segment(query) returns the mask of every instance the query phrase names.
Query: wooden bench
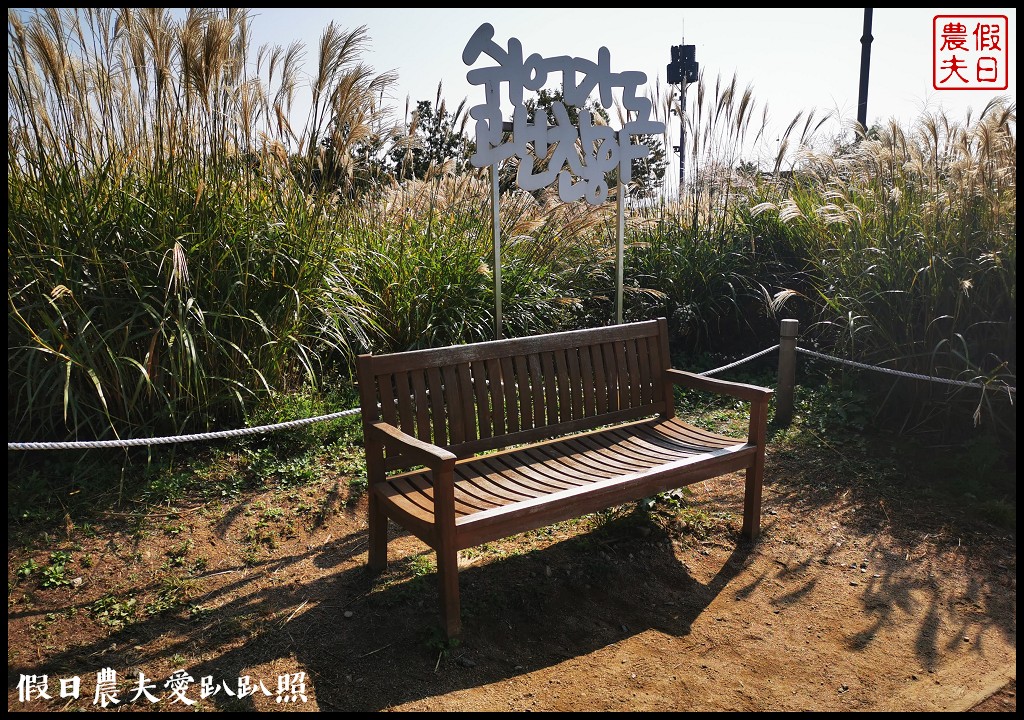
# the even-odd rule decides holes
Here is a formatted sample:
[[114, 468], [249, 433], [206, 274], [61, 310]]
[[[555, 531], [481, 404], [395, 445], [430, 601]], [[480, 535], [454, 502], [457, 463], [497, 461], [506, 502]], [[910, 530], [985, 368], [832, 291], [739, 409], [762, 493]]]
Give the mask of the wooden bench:
[[[376, 572], [386, 568], [389, 518], [436, 550], [443, 629], [451, 639], [461, 632], [457, 553], [463, 549], [740, 470], [746, 471], [742, 534], [753, 540], [759, 531], [769, 389], [707, 378], [671, 368], [666, 320], [658, 320], [392, 354], [358, 356], [357, 367], [369, 485], [369, 570]], [[674, 386], [728, 395], [750, 403], [748, 437], [733, 438], [690, 425], [674, 415]]]

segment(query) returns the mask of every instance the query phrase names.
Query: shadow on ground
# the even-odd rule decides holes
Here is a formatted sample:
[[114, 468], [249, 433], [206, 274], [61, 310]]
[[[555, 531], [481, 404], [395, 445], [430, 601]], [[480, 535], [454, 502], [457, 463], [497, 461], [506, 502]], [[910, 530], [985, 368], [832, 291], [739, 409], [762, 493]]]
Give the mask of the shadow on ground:
[[[373, 579], [356, 559], [365, 551], [365, 532], [353, 533], [303, 556], [283, 557], [252, 570], [201, 600], [215, 609], [192, 618], [158, 616], [135, 623], [96, 642], [77, 646], [50, 659], [44, 666], [9, 664], [9, 687], [15, 686], [20, 673], [68, 676], [99, 665], [120, 668], [123, 675], [134, 678], [139, 671], [172, 663], [175, 656], [212, 657], [209, 661], [187, 666], [196, 681], [204, 675], [233, 680], [261, 668], [281, 667], [281, 673], [305, 671], [319, 710], [376, 711], [438, 694], [494, 682], [530, 672], [604, 648], [649, 629], [685, 637], [693, 621], [742, 570], [752, 546], [742, 542], [708, 584], [696, 581], [672, 552], [670, 539], [658, 528], [629, 515], [566, 541], [461, 569], [465, 642], [447, 646], [438, 630], [436, 575], [425, 567], [432, 554], [401, 556], [384, 574]], [[317, 580], [300, 584], [288, 581], [288, 568], [306, 558], [327, 572]], [[281, 585], [249, 592], [245, 586], [265, 573], [280, 573]], [[253, 704], [220, 694], [208, 699], [221, 710], [243, 709]], [[148, 639], [163, 638], [159, 652], [147, 650]], [[237, 596], [221, 605], [216, 598]]]

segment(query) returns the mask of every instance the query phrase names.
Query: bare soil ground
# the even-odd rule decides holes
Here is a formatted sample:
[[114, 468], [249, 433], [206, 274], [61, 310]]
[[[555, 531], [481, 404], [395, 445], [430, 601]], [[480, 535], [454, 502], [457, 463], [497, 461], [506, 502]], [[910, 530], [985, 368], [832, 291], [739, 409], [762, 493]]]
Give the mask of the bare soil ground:
[[[819, 466], [769, 449], [762, 536], [755, 544], [738, 540], [742, 479], [736, 475], [696, 485], [686, 501], [626, 506], [465, 552], [461, 581], [465, 634], [457, 646], [440, 642], [432, 552], [395, 528], [389, 571], [373, 579], [366, 574], [365, 498], [338, 473], [301, 486], [263, 491], [166, 512], [101, 511], [90, 524], [68, 517], [65, 529], [35, 542], [8, 546], [8, 706], [11, 711], [94, 709], [97, 674], [106, 667], [118, 673], [109, 710], [192, 710], [415, 711], [419, 710], [704, 711], [1016, 711], [1016, 535], [933, 504], [919, 492], [845, 480], [825, 453]], [[79, 697], [61, 697], [61, 680], [81, 678]], [[175, 696], [170, 679], [180, 669], [193, 679]], [[137, 694], [140, 672], [148, 679], [155, 702]], [[257, 693], [238, 698], [239, 678], [252, 680]], [[203, 677], [219, 692], [202, 698]], [[38, 695], [45, 674], [48, 699]]]

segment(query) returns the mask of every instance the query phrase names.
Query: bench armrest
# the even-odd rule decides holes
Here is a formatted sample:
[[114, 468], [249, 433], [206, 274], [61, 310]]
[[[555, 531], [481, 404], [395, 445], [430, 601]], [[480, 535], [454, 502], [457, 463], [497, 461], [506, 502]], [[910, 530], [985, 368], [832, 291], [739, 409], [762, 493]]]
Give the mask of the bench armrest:
[[369, 423], [366, 427], [366, 432], [370, 435], [370, 439], [380, 442], [388, 449], [402, 454], [414, 462], [424, 465], [436, 472], [453, 469], [456, 455], [438, 446], [422, 441], [383, 421]]
[[727, 395], [747, 402], [767, 402], [773, 394], [773, 390], [759, 386], [715, 379], [676, 369], [667, 369], [667, 377], [673, 384], [698, 390]]

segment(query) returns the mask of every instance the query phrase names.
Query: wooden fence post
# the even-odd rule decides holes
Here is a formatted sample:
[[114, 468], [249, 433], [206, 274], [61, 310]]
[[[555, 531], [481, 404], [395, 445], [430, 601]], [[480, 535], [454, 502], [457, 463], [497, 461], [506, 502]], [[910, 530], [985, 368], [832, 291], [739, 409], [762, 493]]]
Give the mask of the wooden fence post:
[[794, 404], [795, 376], [796, 368], [796, 351], [799, 323], [797, 319], [785, 319], [781, 321], [777, 387], [775, 396], [776, 400], [776, 410], [775, 417], [778, 422], [784, 426], [788, 426], [792, 419]]

